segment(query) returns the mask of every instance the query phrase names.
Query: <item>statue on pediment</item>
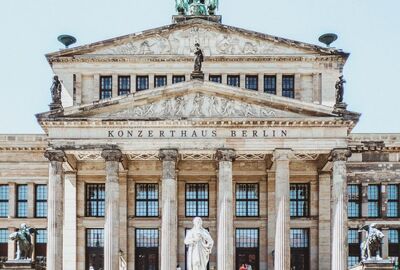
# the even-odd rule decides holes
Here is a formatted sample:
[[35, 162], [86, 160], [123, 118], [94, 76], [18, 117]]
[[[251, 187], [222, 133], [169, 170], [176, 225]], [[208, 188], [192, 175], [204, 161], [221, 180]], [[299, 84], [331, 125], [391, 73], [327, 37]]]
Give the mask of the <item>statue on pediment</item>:
[[194, 55], [195, 53], [195, 58], [194, 71], [197, 72], [201, 72], [202, 66], [202, 62], [204, 62], [204, 57], [203, 52], [200, 47], [200, 45], [201, 44], [197, 43], [195, 45], [195, 50]]
[[336, 90], [336, 104], [342, 103], [344, 99], [344, 84], [347, 82], [344, 79], [343, 75], [339, 77], [339, 81], [337, 81], [335, 86]]
[[58, 77], [59, 76], [54, 76], [52, 85], [50, 89], [51, 92], [52, 102], [50, 105], [50, 109], [53, 110], [57, 109], [61, 109], [62, 107], [61, 97], [62, 87], [61, 83]]

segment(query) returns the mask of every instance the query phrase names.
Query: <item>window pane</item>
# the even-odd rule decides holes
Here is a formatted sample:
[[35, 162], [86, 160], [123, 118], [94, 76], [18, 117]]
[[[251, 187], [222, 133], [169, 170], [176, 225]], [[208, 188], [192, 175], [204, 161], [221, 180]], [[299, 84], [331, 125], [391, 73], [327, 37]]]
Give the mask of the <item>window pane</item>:
[[17, 217], [27, 217], [27, 192], [28, 190], [27, 185], [18, 185], [17, 188]]
[[104, 247], [104, 229], [87, 229], [86, 233], [87, 235], [86, 242], [86, 246], [89, 247]]
[[185, 76], [183, 75], [174, 75], [172, 78], [172, 82], [173, 84], [183, 82], [185, 81]]
[[304, 217], [309, 216], [309, 185], [307, 184], [290, 184], [290, 213], [292, 217]]
[[360, 237], [360, 232], [359, 234], [358, 230], [353, 229], [349, 229], [348, 232], [348, 243], [350, 244], [354, 243], [355, 244], [359, 244], [360, 240], [359, 235]]
[[121, 95], [126, 95], [130, 93], [131, 86], [130, 81], [130, 76], [119, 76], [118, 79], [118, 94]]
[[155, 79], [155, 87], [159, 87], [166, 86], [167, 84], [167, 76], [155, 76], [154, 79], [155, 77], [154, 81]]
[[380, 215], [380, 186], [378, 185], [369, 185], [368, 188], [368, 217], [379, 217]]
[[8, 185], [0, 185], [0, 217], [8, 217], [9, 201], [9, 189]]
[[87, 184], [86, 187], [86, 216], [93, 217], [101, 217], [105, 216], [105, 184]]
[[0, 243], [8, 243], [8, 229], [0, 229]]
[[47, 230], [45, 229], [37, 229], [36, 232], [37, 230], [36, 239], [36, 243], [47, 243]]
[[140, 91], [149, 89], [149, 77], [147, 76], [137, 76], [136, 79], [137, 83], [136, 87], [137, 91]]
[[268, 76], [264, 76], [264, 92], [271, 94], [276, 94], [276, 76], [274, 75], [266, 75]]
[[387, 188], [388, 199], [391, 200], [398, 200], [398, 185], [388, 185]]
[[222, 81], [222, 76], [220, 75], [211, 75], [210, 74], [209, 79], [211, 82], [221, 83]]
[[378, 200], [379, 198], [379, 187], [376, 185], [369, 185], [368, 188], [368, 199], [371, 200]]
[[251, 90], [258, 90], [258, 76], [256, 75], [246, 75], [245, 80], [245, 88]]
[[186, 184], [186, 216], [199, 216], [201, 217], [208, 216], [208, 184]]
[[100, 99], [112, 98], [112, 76], [101, 76], [100, 79]]
[[141, 217], [154, 217], [158, 216], [158, 184], [136, 184], [136, 216]]
[[0, 185], [0, 201], [5, 200], [9, 201], [9, 186], [7, 185]]
[[151, 247], [158, 247], [159, 239], [159, 233], [157, 229], [136, 229], [136, 246], [137, 248], [142, 247], [150, 248]]
[[292, 98], [294, 98], [294, 76], [292, 75], [283, 75], [282, 78], [282, 96]]
[[227, 78], [227, 84], [231, 86], [240, 87], [240, 76], [238, 75], [228, 75]]
[[259, 245], [258, 240], [258, 229], [236, 229], [236, 248], [258, 248]]
[[309, 245], [308, 240], [309, 242], [308, 233], [308, 229], [291, 229], [290, 232], [290, 247], [295, 248], [304, 248], [309, 247]]
[[259, 215], [259, 207], [258, 184], [236, 184], [236, 216], [241, 217], [250, 217]]
[[389, 243], [393, 243], [396, 244], [400, 243], [399, 238], [399, 230], [395, 230], [391, 229], [388, 234], [388, 239]]

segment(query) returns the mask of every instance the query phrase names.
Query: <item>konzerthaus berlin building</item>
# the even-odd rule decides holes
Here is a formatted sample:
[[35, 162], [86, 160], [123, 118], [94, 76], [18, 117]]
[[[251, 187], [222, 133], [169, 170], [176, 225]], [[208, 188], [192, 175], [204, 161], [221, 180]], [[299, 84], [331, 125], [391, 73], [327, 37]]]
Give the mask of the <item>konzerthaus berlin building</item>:
[[[186, 269], [184, 237], [195, 216], [200, 216], [215, 242], [209, 265], [210, 270], [233, 270], [243, 263], [251, 265], [253, 270], [323, 269], [341, 270], [358, 263], [360, 257], [359, 246], [362, 237], [358, 230], [363, 224], [376, 223], [386, 236], [380, 252], [383, 257], [399, 258], [400, 174], [400, 134], [352, 134], [360, 114], [347, 110], [345, 105], [336, 103], [337, 84], [348, 56], [342, 50], [307, 44], [221, 24], [221, 16], [193, 16], [177, 15], [171, 25], [51, 53], [45, 57], [62, 83], [62, 107], [38, 114], [36, 119], [44, 131], [43, 135], [0, 135], [0, 256], [12, 259], [15, 255], [15, 244], [6, 238], [23, 223], [36, 227], [39, 233], [34, 240], [34, 254], [39, 266], [45, 257], [48, 270], [117, 270], [165, 270]], [[192, 77], [195, 43], [199, 43], [205, 57], [203, 65], [204, 79]]]

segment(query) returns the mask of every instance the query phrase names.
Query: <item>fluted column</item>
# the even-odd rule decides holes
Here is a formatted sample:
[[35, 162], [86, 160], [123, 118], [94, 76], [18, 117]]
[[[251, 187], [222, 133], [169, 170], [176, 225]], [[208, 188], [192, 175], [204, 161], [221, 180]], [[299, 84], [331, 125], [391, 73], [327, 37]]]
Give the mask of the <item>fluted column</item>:
[[111, 150], [103, 150], [102, 155], [106, 162], [106, 166], [105, 203], [105, 215], [104, 238], [104, 270], [119, 270], [119, 219], [120, 221], [119, 212], [119, 166], [122, 156], [121, 150], [115, 149]]
[[161, 242], [161, 270], [167, 270], [176, 269], [177, 263], [177, 233], [178, 225], [177, 202], [177, 184], [176, 167], [178, 155], [178, 151], [175, 149], [160, 149], [159, 157], [162, 162], [162, 215]]
[[47, 270], [62, 270], [63, 268], [62, 261], [63, 263], [63, 176], [63, 164], [65, 156], [64, 152], [59, 150], [49, 150], [45, 152], [45, 157], [50, 160], [49, 167], [48, 194], [48, 210], [47, 223], [48, 221], [47, 230], [48, 235], [47, 248]]
[[273, 158], [275, 169], [275, 216], [276, 224], [275, 228], [274, 270], [286, 270], [290, 269], [290, 200], [289, 196], [290, 188], [290, 175], [289, 166], [292, 150], [288, 149], [276, 149], [273, 154]]
[[232, 163], [235, 158], [235, 151], [231, 149], [219, 149], [216, 154], [216, 157], [219, 165], [218, 170], [218, 202], [217, 209], [218, 213], [217, 220], [217, 234], [218, 232], [217, 241], [218, 239], [217, 248], [217, 270], [230, 270], [234, 269], [234, 253], [233, 249], [234, 245], [233, 218], [233, 195], [232, 172]]
[[346, 163], [347, 158], [352, 154], [348, 149], [334, 149], [331, 153], [330, 159], [333, 163], [332, 175], [331, 210], [332, 245], [331, 270], [343, 270], [347, 269], [347, 258], [348, 254], [347, 233], [348, 228], [347, 221], [347, 186]]

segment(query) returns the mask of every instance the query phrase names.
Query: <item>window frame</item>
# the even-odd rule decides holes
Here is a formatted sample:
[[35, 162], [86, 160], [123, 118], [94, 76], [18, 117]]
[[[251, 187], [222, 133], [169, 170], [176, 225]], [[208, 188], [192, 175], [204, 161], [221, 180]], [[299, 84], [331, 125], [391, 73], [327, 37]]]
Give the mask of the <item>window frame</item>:
[[[5, 236], [5, 240], [4, 242], [0, 241], [0, 259], [3, 258], [7, 258], [8, 256], [8, 234], [9, 236], [8, 228], [0, 228], [0, 233], [2, 236], [3, 232]], [[1, 241], [1, 236], [0, 238]]]
[[[131, 76], [129, 75], [119, 75], [118, 78], [118, 96], [129, 95], [131, 92]], [[129, 88], [124, 89], [122, 87], [122, 81], [123, 79], [127, 79]]]
[[[368, 207], [367, 211], [368, 210], [367, 214], [368, 218], [379, 218], [382, 216], [381, 201], [382, 197], [381, 192], [381, 185], [379, 184], [369, 184], [367, 190]], [[378, 188], [377, 192], [378, 198], [376, 199], [370, 199], [369, 192], [369, 188], [373, 186], [375, 186]], [[370, 203], [376, 203], [378, 212], [376, 216], [371, 216], [370, 213]]]
[[[257, 75], [245, 75], [245, 89], [254, 91], [258, 91], [259, 87], [259, 81], [258, 83], [259, 76]], [[255, 88], [250, 88], [250, 84], [249, 81], [251, 79], [255, 79]]]
[[[388, 190], [387, 201], [387, 210], [386, 217], [389, 218], [399, 218], [400, 216], [400, 184], [389, 184], [386, 186], [387, 192]], [[389, 196], [389, 186], [391, 186], [395, 187], [396, 191], [397, 199], [390, 199]], [[395, 216], [389, 215], [389, 207], [391, 203], [396, 204], [397, 206], [397, 212]]]
[[0, 189], [4, 188], [6, 189], [5, 193], [6, 195], [6, 199], [1, 198], [0, 201], [0, 205], [3, 205], [4, 203], [6, 210], [6, 215], [1, 215], [2, 212], [0, 210], [0, 218], [8, 218], [9, 214], [9, 202], [10, 198], [9, 193], [10, 189], [8, 184], [2, 184], [1, 186], [0, 184]]
[[[136, 78], [136, 90], [137, 92], [144, 91], [149, 89], [149, 76], [147, 75], [137, 75]], [[145, 79], [145, 84], [144, 88], [138, 87], [141, 86], [141, 83], [139, 82], [143, 79]]]
[[[310, 183], [290, 183], [290, 192], [292, 187], [292, 186], [296, 186], [296, 198], [294, 199], [293, 200], [289, 193], [290, 200], [289, 207], [290, 214], [290, 218], [306, 218], [310, 217], [310, 199], [311, 201]], [[305, 199], [299, 199], [298, 196], [297, 192], [298, 192], [300, 186], [302, 186], [306, 187], [306, 189], [307, 195]], [[299, 207], [298, 203], [301, 202], [306, 202], [304, 205], [306, 206], [306, 210], [304, 215], [299, 215]], [[291, 208], [292, 202], [295, 202], [296, 208], [296, 215], [292, 216], [291, 211], [292, 213]]]
[[[46, 233], [46, 241], [44, 242], [39, 242], [38, 239], [39, 239], [36, 235], [35, 239], [34, 247], [35, 249], [35, 258], [38, 262], [40, 258], [41, 257], [47, 258], [47, 251], [46, 253], [48, 239], [47, 228], [38, 228], [37, 230], [38, 234], [37, 235], [40, 235], [40, 231], [45, 231]], [[45, 251], [46, 252], [45, 256], [39, 256], [38, 255], [38, 251], [41, 246]], [[45, 262], [45, 259], [44, 260]]]
[[[160, 194], [160, 187], [158, 183], [135, 183], [135, 217], [140, 218], [156, 218], [160, 216], [160, 200], [159, 202]], [[142, 185], [146, 186], [146, 198], [144, 199], [138, 199], [138, 186], [139, 186]], [[152, 185], [156, 186], [157, 190], [157, 199], [149, 199], [149, 186]], [[157, 214], [155, 215], [149, 215], [149, 202], [157, 202]], [[138, 202], [145, 202], [146, 208], [146, 215], [138, 215]]]
[[[348, 231], [348, 235], [350, 235], [349, 231], [354, 231], [357, 233], [358, 237], [358, 242], [356, 243], [350, 243], [350, 237], [348, 237], [348, 258], [347, 257], [348, 266], [349, 268], [349, 257], [358, 257], [358, 262], [360, 262], [361, 258], [361, 254], [360, 247], [362, 240], [362, 233], [357, 230], [359, 229], [353, 228], [349, 228]], [[355, 255], [356, 253], [357, 250], [357, 256]], [[354, 255], [353, 253], [354, 250]]]
[[[156, 256], [156, 261], [157, 261], [156, 265], [156, 269], [159, 269], [160, 257], [160, 253], [159, 255], [160, 249], [160, 242], [161, 238], [160, 231], [158, 228], [135, 228], [135, 252], [134, 256], [135, 260], [135, 269], [138, 269], [138, 266], [139, 260], [137, 259], [140, 254], [149, 256], [148, 255], [152, 254]], [[157, 246], [155, 247], [152, 246], [148, 247], [138, 247], [138, 231], [152, 231], [157, 232]], [[149, 267], [148, 266], [147, 263], [145, 266]]]
[[[391, 258], [397, 258], [397, 265], [400, 259], [400, 229], [398, 228], [392, 228], [390, 229], [389, 229], [387, 237], [388, 237], [388, 257]], [[390, 237], [391, 233], [390, 231], [396, 231], [397, 233], [397, 242], [394, 243], [392, 242]], [[393, 253], [397, 253], [398, 254], [393, 254]]]
[[[302, 254], [306, 255], [307, 259], [307, 260], [303, 261], [305, 262], [305, 269], [309, 270], [310, 269], [311, 259], [311, 241], [310, 228], [300, 228], [296, 227], [298, 228], [290, 228], [290, 235], [289, 239], [290, 243], [290, 250], [291, 256], [290, 260], [291, 260], [290, 264], [292, 265], [292, 258]], [[300, 230], [306, 233], [306, 237], [307, 245], [306, 247], [292, 246], [292, 230]]]
[[[209, 217], [209, 210], [210, 204], [209, 199], [210, 195], [209, 190], [209, 183], [185, 183], [185, 217], [197, 217], [195, 216], [204, 217]], [[196, 190], [196, 198], [194, 199], [188, 199], [187, 189], [189, 185], [194, 185]], [[188, 201], [195, 202], [196, 208], [196, 214], [194, 215], [188, 215], [188, 210], [187, 203]], [[207, 204], [207, 215], [198, 215], [199, 213], [199, 202], [206, 202]], [[198, 189], [200, 185], [206, 185], [206, 190], [207, 198], [205, 199], [199, 199], [199, 189]]]
[[[236, 268], [234, 269], [238, 269], [240, 262], [240, 257], [237, 255], [241, 254], [244, 255], [248, 255], [252, 253], [256, 256], [255, 261], [256, 259], [256, 269], [260, 269], [260, 228], [258, 227], [250, 228], [252, 227], [245, 227], [247, 228], [241, 227], [236, 227], [234, 233], [234, 244], [236, 257], [235, 262]], [[238, 231], [256, 231], [257, 233], [257, 243], [256, 247], [239, 247], [238, 242]]]
[[[184, 75], [173, 75], [172, 78], [172, 84], [181, 83], [186, 81], [186, 76]], [[183, 80], [178, 81], [175, 79], [180, 78], [182, 79], [183, 77]]]
[[209, 77], [209, 81], [211, 82], [218, 83], [222, 83], [222, 75], [214, 74], [210, 74]]
[[[235, 217], [240, 218], [249, 218], [260, 217], [260, 187], [259, 183], [236, 183], [235, 186]], [[239, 186], [240, 185], [245, 185], [246, 187], [246, 198], [244, 199], [237, 198], [237, 190]], [[257, 199], [249, 199], [248, 196], [249, 191], [248, 187], [252, 185], [256, 185], [257, 189]], [[257, 203], [257, 215], [249, 215], [249, 202], [253, 202], [256, 201]], [[238, 206], [237, 202], [245, 202], [246, 208], [246, 214], [244, 215], [238, 215]]]
[[[347, 191], [350, 195], [349, 188], [353, 187], [357, 187], [358, 191], [358, 200], [350, 198], [350, 196], [348, 196], [348, 211], [347, 215], [349, 219], [352, 219], [361, 218], [362, 214], [362, 188], [360, 184], [353, 184], [351, 183], [347, 185]], [[357, 204], [358, 208], [358, 215], [356, 216], [350, 216], [350, 203], [354, 203]]]
[[[240, 87], [240, 75], [227, 75], [227, 85], [229, 86], [236, 87]], [[235, 78], [235, 81], [237, 78], [237, 85], [230, 83], [230, 80], [233, 78]]]
[[[99, 81], [99, 99], [102, 100], [112, 98], [112, 87], [113, 83], [112, 76], [110, 75], [101, 75]], [[110, 88], [104, 87], [106, 86], [105, 82], [103, 85], [103, 80], [105, 80], [108, 79], [110, 80]]]
[[[264, 93], [273, 94], [271, 95], [276, 95], [277, 93], [277, 76], [275, 75], [264, 75]], [[274, 80], [274, 87], [272, 88], [268, 88], [267, 85], [268, 85], [267, 80], [273, 78]], [[272, 90], [274, 91], [271, 91]]]
[[[293, 98], [294, 100], [295, 96], [295, 75], [282, 75], [282, 97]], [[292, 81], [293, 87], [291, 88], [285, 88], [286, 84], [285, 83], [285, 79], [291, 79]]]
[[[47, 218], [48, 210], [48, 188], [46, 184], [36, 184], [35, 187], [35, 218]], [[45, 187], [46, 189], [46, 199], [38, 199], [38, 189], [41, 187]], [[45, 215], [38, 215], [38, 210], [42, 210], [38, 207], [40, 203], [44, 203], [45, 207]]]
[[[154, 78], [154, 87], [156, 88], [163, 87], [168, 85], [168, 79], [166, 75], [155, 75]], [[162, 85], [158, 85], [157, 83], [157, 79], [161, 79], [162, 78], [165, 82], [166, 83]]]
[[[89, 269], [89, 253], [94, 254], [98, 255], [103, 256], [103, 259], [101, 260], [97, 260], [101, 263], [102, 261], [104, 267], [104, 243], [105, 237], [104, 232], [104, 228], [85, 228], [85, 270]], [[102, 247], [101, 245], [96, 247], [88, 246], [89, 241], [89, 234], [88, 232], [93, 230], [94, 231], [103, 231], [103, 234], [100, 243], [103, 243]], [[101, 249], [103, 250], [102, 254], [100, 253]], [[90, 253], [89, 250], [89, 249], [93, 249]], [[97, 250], [98, 252], [98, 253], [96, 252]]]
[[[85, 183], [85, 217], [101, 218], [105, 217], [105, 183]], [[89, 199], [88, 196], [88, 187], [90, 186], [96, 186], [96, 190], [97, 194], [96, 199]], [[89, 216], [89, 211], [88, 206], [90, 202], [96, 202], [96, 215], [90, 214]], [[99, 199], [98, 196], [100, 190], [99, 187], [100, 187], [103, 186], [104, 188], [104, 199]], [[104, 215], [100, 215], [99, 212], [99, 206], [102, 201], [104, 204]]]
[[[28, 218], [28, 191], [29, 193], [28, 185], [26, 184], [20, 184], [16, 185], [16, 218]], [[19, 188], [22, 188], [20, 187], [25, 187], [26, 191], [26, 199], [21, 199], [20, 197]], [[20, 212], [20, 203], [23, 204], [25, 204], [25, 209], [26, 215], [22, 216], [19, 212]]]

